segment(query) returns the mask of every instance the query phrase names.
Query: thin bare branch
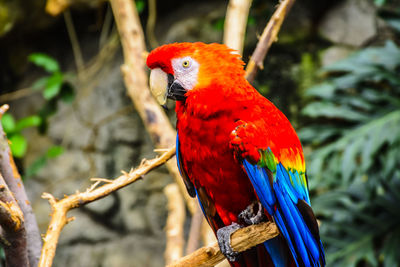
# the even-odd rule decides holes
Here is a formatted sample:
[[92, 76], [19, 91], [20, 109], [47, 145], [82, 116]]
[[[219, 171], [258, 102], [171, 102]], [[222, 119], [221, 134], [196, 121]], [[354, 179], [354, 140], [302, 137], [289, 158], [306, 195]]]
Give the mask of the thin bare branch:
[[272, 16], [264, 30], [254, 52], [253, 53], [247, 65], [246, 70], [246, 78], [249, 82], [253, 82], [256, 75], [258, 69], [263, 69], [263, 62], [266, 55], [273, 42], [277, 40], [277, 36], [281, 26], [286, 16], [290, 10], [295, 0], [283, 0], [277, 9]]
[[249, 10], [252, 2], [252, 0], [230, 0], [227, 9], [224, 27], [224, 44], [231, 48], [237, 50], [242, 55], [243, 49], [246, 29], [248, 17]]
[[82, 79], [82, 71], [84, 68], [84, 62], [80, 46], [77, 35], [75, 29], [70, 11], [68, 9], [63, 12], [65, 24], [71, 44], [74, 57], [77, 70], [78, 77], [81, 81]]
[[183, 198], [179, 191], [179, 187], [175, 183], [167, 185], [164, 189], [164, 194], [166, 195], [168, 202], [168, 216], [166, 226], [166, 235], [167, 239], [165, 252], [164, 256], [166, 264], [169, 264], [179, 259], [183, 256], [184, 238], [183, 226], [185, 221], [185, 216], [186, 216], [184, 199]]
[[24, 88], [18, 89], [14, 91], [0, 95], [0, 102], [4, 102], [3, 103], [12, 101], [18, 99], [22, 98], [35, 94], [40, 93], [40, 91], [35, 91], [31, 89], [33, 88], [27, 87], [29, 88]]
[[[238, 230], [232, 234], [231, 239], [231, 245], [234, 250], [238, 252], [242, 252], [248, 249], [266, 241], [278, 235], [279, 231], [274, 223], [270, 222], [263, 223], [249, 226]], [[219, 249], [218, 243], [214, 243], [212, 246], [206, 247], [201, 248], [191, 254], [186, 256], [182, 258], [178, 261], [167, 266], [170, 267], [199, 266], [205, 267], [208, 266], [213, 266], [225, 259], [225, 258]]]
[[149, 160], [144, 161], [139, 168], [132, 170], [128, 173], [124, 172], [121, 176], [115, 179], [101, 186], [96, 188], [92, 186], [84, 192], [78, 192], [70, 196], [66, 196], [62, 199], [58, 200], [52, 195], [47, 193], [43, 193], [42, 197], [49, 200], [52, 210], [52, 215], [51, 220], [44, 238], [44, 243], [39, 263], [39, 267], [50, 267], [52, 264], [56, 249], [60, 233], [64, 226], [69, 222], [73, 220], [73, 217], [69, 218], [67, 216], [67, 212], [72, 209], [80, 207], [86, 204], [102, 198], [121, 188], [126, 186], [142, 178], [147, 173], [163, 164], [175, 155], [175, 147], [173, 147], [159, 157]]
[[157, 0], [149, 0], [148, 3], [148, 7], [149, 13], [147, 21], [146, 30], [146, 32], [147, 38], [151, 47], [154, 48], [158, 46], [157, 38], [156, 37], [154, 31], [157, 15]]

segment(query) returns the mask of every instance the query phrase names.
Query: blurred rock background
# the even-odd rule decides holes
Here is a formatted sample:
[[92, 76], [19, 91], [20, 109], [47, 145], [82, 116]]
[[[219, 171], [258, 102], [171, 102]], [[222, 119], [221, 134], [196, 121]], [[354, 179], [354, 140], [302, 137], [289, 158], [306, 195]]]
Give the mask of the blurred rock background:
[[[0, 0], [0, 103], [10, 103], [10, 113], [16, 122], [28, 116], [37, 115], [41, 121], [23, 129], [21, 133], [28, 143], [26, 149], [17, 160], [42, 233], [46, 230], [49, 219], [50, 208], [46, 200], [40, 198], [41, 192], [49, 192], [58, 197], [86, 189], [90, 177], [112, 178], [119, 176], [121, 170], [127, 170], [139, 164], [143, 158], [150, 158], [155, 155], [152, 144], [139, 117], [126, 93], [120, 70], [123, 59], [109, 3], [101, 1], [74, 1], [68, 12], [53, 18], [44, 12], [45, 1]], [[317, 74], [319, 69], [345, 58], [353, 52], [371, 45], [382, 45], [386, 39], [395, 39], [396, 35], [380, 15], [393, 7], [400, 8], [396, 3], [381, 1], [357, 0], [329, 1], [307, 0], [296, 2], [266, 60], [264, 70], [258, 74], [255, 86], [285, 113], [297, 128], [305, 125], [307, 121], [299, 112], [308, 103], [305, 91], [325, 78]], [[163, 187], [172, 181], [165, 168], [159, 168], [140, 181], [110, 196], [71, 213], [77, 219], [63, 230], [53, 266], [163, 266], [163, 256], [165, 244], [166, 199], [162, 192]], [[228, 1], [194, 1], [173, 0], [169, 1], [157, 1], [157, 18], [154, 35], [159, 44], [187, 41], [222, 42], [224, 18]], [[247, 61], [277, 2], [254, 0], [249, 16], [243, 60]], [[62, 77], [54, 78], [55, 85], [47, 81], [44, 87], [55, 87], [48, 97], [37, 80], [53, 75], [28, 59], [31, 53], [43, 53], [55, 59]], [[148, 1], [136, 1], [142, 24], [146, 26], [148, 15]], [[76, 33], [76, 41], [71, 34], [71, 22]], [[173, 123], [175, 120], [172, 107], [169, 114]]]

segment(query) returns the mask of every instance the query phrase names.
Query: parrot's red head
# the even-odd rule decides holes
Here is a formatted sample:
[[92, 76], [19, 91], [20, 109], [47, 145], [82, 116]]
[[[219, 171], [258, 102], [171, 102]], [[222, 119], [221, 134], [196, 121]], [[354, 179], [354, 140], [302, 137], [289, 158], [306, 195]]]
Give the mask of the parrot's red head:
[[243, 82], [245, 73], [243, 67], [244, 63], [240, 59], [240, 55], [235, 51], [222, 44], [206, 44], [198, 42], [196, 43], [175, 43], [161, 46], [153, 50], [149, 55], [147, 59], [147, 66], [151, 69], [150, 82], [150, 86], [157, 99], [161, 104], [165, 103], [167, 97], [176, 100], [183, 100], [191, 94], [211, 86], [224, 85], [224, 88], [234, 88], [226, 85]]

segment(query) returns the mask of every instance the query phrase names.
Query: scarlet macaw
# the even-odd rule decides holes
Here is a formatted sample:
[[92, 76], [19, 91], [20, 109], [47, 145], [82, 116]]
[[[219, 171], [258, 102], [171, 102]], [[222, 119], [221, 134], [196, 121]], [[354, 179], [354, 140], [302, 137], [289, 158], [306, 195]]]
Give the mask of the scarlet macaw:
[[[251, 86], [244, 77], [243, 63], [236, 52], [221, 44], [187, 43], [175, 43], [156, 48], [147, 57], [147, 66], [152, 70], [150, 76], [150, 87], [160, 103], [164, 104], [167, 97], [176, 101], [177, 128], [176, 153], [178, 165], [188, 191], [192, 197], [197, 196], [205, 216], [208, 222], [216, 234], [221, 250], [233, 266], [325, 266], [323, 246], [320, 240], [318, 225], [310, 205], [305, 165], [301, 144], [293, 128], [285, 115]], [[230, 234], [241, 227], [264, 220], [274, 221], [280, 230], [279, 236], [240, 254], [234, 252], [230, 246]]]

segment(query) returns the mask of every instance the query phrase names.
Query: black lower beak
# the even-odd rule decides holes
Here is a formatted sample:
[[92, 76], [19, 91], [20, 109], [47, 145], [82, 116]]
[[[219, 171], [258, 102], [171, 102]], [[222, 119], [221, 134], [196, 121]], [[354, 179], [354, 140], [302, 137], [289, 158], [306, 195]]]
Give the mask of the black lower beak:
[[183, 101], [186, 99], [185, 95], [187, 91], [183, 88], [181, 84], [176, 80], [174, 78], [170, 73], [168, 76], [168, 83], [167, 98], [169, 98], [178, 101]]

